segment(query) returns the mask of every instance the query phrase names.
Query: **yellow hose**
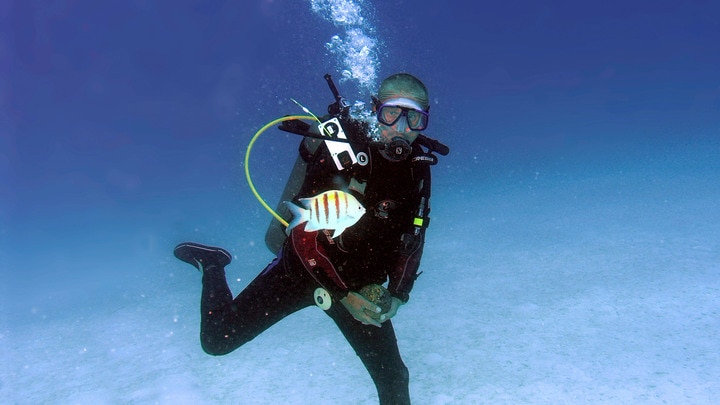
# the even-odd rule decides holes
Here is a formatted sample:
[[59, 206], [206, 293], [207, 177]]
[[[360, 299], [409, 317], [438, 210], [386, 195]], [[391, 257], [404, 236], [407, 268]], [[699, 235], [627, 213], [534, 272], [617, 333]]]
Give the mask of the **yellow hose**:
[[287, 227], [289, 223], [273, 210], [262, 198], [257, 191], [251, 179], [249, 167], [249, 159], [251, 150], [258, 137], [269, 128], [281, 122], [293, 120], [307, 119], [310, 120], [317, 120], [317, 118], [313, 116], [297, 115], [287, 116], [276, 119], [268, 123], [258, 130], [249, 142], [247, 149], [245, 153], [244, 166], [246, 177], [250, 188], [252, 192], [264, 208], [272, 214], [274, 218], [278, 220], [282, 225]]

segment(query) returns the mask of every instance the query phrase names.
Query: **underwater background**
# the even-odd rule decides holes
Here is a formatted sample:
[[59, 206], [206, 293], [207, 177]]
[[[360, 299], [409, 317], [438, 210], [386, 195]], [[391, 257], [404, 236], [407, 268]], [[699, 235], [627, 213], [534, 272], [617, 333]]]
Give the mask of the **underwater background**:
[[[712, 404], [720, 397], [720, 11], [716, 1], [671, 1], [539, 2], [284, 0], [220, 1], [0, 1], [0, 402], [16, 404], [377, 403], [370, 377], [331, 321], [314, 307], [291, 316], [235, 352], [218, 358], [203, 354], [199, 342], [200, 273], [172, 256], [173, 246], [185, 240], [226, 247], [235, 257], [227, 276], [236, 294], [273, 258], [263, 243], [270, 216], [252, 195], [245, 180], [243, 158], [251, 137], [265, 123], [287, 114], [303, 114], [290, 97], [321, 115], [333, 99], [322, 75], [330, 73], [349, 102], [366, 102], [383, 77], [403, 70], [420, 77], [430, 90], [431, 116], [427, 134], [452, 148], [433, 169], [432, 217], [419, 278], [408, 302], [394, 320], [401, 352], [409, 369], [414, 404]], [[274, 207], [295, 160], [299, 137], [272, 129], [261, 136], [251, 152], [251, 174], [261, 195]]]

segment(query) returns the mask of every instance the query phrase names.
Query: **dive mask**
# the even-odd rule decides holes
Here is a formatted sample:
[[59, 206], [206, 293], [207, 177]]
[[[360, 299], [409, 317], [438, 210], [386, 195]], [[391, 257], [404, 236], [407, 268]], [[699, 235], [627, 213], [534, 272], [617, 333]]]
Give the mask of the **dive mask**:
[[404, 117], [408, 128], [413, 131], [421, 131], [427, 128], [429, 117], [429, 113], [425, 110], [415, 101], [407, 98], [394, 98], [388, 100], [384, 103], [376, 102], [377, 118], [379, 122], [388, 126], [392, 126]]

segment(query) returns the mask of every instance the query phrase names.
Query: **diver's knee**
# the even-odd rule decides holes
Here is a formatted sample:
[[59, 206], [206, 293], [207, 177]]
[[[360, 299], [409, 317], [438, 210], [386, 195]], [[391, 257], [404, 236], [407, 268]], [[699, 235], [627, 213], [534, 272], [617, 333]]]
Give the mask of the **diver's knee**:
[[225, 355], [231, 352], [240, 345], [232, 345], [228, 342], [226, 337], [222, 337], [218, 338], [204, 334], [202, 334], [200, 339], [202, 348], [204, 352], [210, 355], [217, 356]]
[[214, 356], [218, 356], [225, 355], [231, 352], [233, 350], [230, 350], [226, 347], [212, 343], [206, 342], [208, 341], [201, 340], [201, 347], [205, 353]]

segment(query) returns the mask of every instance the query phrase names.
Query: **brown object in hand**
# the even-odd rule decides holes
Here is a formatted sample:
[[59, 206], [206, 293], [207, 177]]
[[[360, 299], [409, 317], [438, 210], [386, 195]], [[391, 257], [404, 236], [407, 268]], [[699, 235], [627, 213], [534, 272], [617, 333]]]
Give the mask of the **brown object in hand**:
[[391, 308], [392, 304], [392, 297], [388, 290], [382, 286], [377, 284], [370, 284], [360, 289], [359, 293], [367, 299], [380, 307], [382, 312], [378, 313], [374, 313], [367, 311], [370, 316], [377, 319], [383, 314], [388, 312]]

